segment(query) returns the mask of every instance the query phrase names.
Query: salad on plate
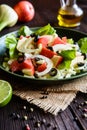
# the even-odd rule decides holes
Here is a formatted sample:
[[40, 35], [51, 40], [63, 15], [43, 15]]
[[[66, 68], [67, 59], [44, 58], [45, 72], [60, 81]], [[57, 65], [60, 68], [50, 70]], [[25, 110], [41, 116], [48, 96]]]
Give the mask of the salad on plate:
[[82, 38], [77, 41], [74, 41], [73, 38], [70, 38], [66, 37], [66, 35], [63, 37], [59, 37], [57, 33], [55, 28], [53, 28], [50, 24], [46, 25], [46, 26], [35, 29], [35, 30], [30, 28], [27, 26], [22, 26], [15, 34], [13, 33], [7, 35], [5, 39], [6, 51], [4, 55], [2, 65], [6, 70], [11, 72], [14, 73], [25, 76], [26, 77], [32, 78], [47, 79], [62, 79], [71, 77], [85, 71], [87, 71], [87, 60], [86, 56], [87, 50], [87, 39], [86, 37]]

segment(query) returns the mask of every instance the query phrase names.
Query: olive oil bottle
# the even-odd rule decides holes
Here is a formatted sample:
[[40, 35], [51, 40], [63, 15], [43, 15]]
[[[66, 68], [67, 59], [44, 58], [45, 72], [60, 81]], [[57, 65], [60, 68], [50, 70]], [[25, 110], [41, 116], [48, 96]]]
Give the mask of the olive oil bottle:
[[68, 27], [75, 27], [80, 25], [81, 20], [83, 16], [83, 10], [76, 4], [76, 0], [66, 0], [66, 3], [64, 0], [60, 0], [61, 6], [61, 7], [58, 11], [58, 16], [57, 17], [59, 26]]

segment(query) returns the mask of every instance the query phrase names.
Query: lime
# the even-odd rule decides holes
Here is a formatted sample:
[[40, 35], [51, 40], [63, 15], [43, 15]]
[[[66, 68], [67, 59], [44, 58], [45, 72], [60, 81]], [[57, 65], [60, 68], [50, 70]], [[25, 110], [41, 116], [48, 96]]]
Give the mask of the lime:
[[10, 84], [10, 83], [4, 80], [0, 80], [0, 107], [2, 107], [9, 103], [11, 99], [12, 95], [12, 88]]

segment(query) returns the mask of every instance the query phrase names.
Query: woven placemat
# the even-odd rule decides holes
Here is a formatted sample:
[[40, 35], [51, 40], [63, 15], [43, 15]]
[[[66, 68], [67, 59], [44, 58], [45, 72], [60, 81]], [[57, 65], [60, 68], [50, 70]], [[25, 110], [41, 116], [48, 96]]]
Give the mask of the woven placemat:
[[43, 109], [44, 111], [49, 112], [54, 115], [57, 115], [60, 110], [65, 110], [67, 107], [73, 100], [75, 98], [78, 91], [85, 93], [87, 93], [87, 76], [80, 78], [72, 81], [66, 84], [57, 85], [52, 86], [48, 87], [50, 86], [45, 86], [37, 90], [38, 89], [31, 89], [32, 87], [32, 85], [28, 84], [23, 85], [23, 87], [19, 86], [14, 86], [13, 94], [14, 94], [25, 100], [26, 100], [30, 103], [34, 104]]

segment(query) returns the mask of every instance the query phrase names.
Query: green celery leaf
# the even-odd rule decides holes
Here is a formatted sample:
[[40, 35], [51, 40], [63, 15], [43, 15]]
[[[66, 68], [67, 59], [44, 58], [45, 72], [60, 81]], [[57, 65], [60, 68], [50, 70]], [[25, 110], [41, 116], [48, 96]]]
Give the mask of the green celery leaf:
[[85, 38], [82, 38], [77, 42], [82, 52], [83, 53], [87, 53], [87, 37], [83, 37]]

